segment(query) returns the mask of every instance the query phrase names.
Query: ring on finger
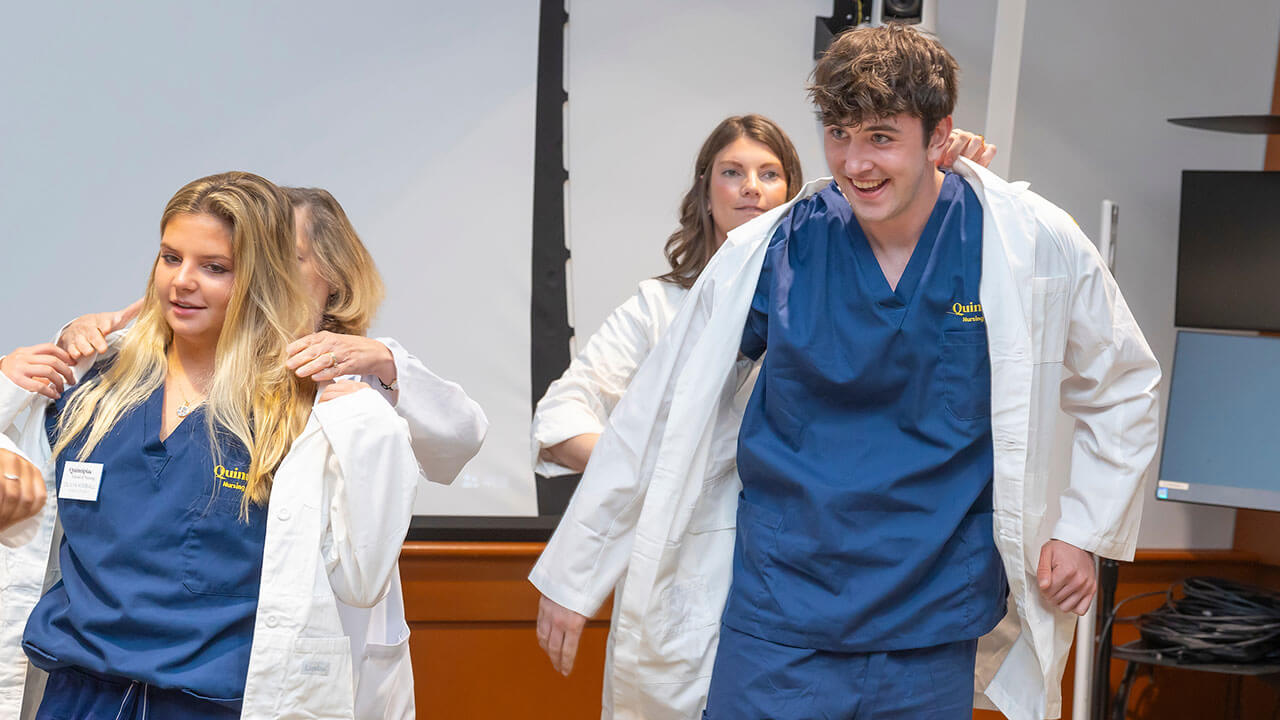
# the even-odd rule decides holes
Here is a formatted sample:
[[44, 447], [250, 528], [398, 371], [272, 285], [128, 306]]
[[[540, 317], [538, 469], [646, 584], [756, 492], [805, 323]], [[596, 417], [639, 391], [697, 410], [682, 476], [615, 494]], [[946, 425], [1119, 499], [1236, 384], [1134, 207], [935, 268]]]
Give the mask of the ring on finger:
[[12, 480], [19, 480], [20, 478], [19, 476], [8, 472], [3, 473], [4, 478]]
[[327, 354], [330, 360], [329, 367], [334, 367], [338, 365], [338, 360], [334, 352], [330, 351]]

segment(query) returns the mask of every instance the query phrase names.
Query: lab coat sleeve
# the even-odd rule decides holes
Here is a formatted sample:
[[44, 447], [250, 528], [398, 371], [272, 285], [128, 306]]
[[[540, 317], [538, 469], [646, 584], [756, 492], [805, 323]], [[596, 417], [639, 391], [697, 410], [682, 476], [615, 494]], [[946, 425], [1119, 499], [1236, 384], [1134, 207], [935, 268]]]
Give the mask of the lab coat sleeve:
[[574, 470], [541, 457], [544, 449], [584, 433], [602, 433], [610, 415], [626, 390], [640, 365], [650, 352], [656, 331], [653, 302], [641, 291], [613, 311], [598, 331], [590, 337], [585, 346], [561, 377], [551, 384], [536, 407], [531, 429], [532, 462], [536, 473], [549, 477], [572, 474]]
[[1160, 368], [1113, 278], [1092, 243], [1064, 211], [1054, 208], [1040, 212], [1041, 230], [1062, 247], [1072, 271], [1068, 278], [1068, 325], [1063, 365], [1070, 372], [1060, 387], [1061, 408], [1074, 419], [1071, 468], [1068, 486], [1060, 499], [1061, 514], [1051, 536], [1099, 555], [1121, 560], [1131, 560], [1135, 551], [1143, 498], [1143, 479], [1154, 457], [1158, 440], [1158, 388], [1161, 378]]
[[[647, 426], [661, 415], [664, 424], [671, 386], [661, 368], [662, 358], [651, 356], [651, 342], [647, 339], [644, 320], [657, 310], [644, 301], [643, 292], [614, 311], [566, 373], [539, 403], [533, 430], [534, 452], [583, 432], [602, 432], [587, 467], [557, 528], [528, 577], [541, 594], [560, 605], [585, 616], [593, 615], [612, 591], [626, 569], [649, 478], [641, 468], [647, 443], [661, 436]], [[570, 470], [550, 463], [538, 463], [537, 470], [545, 473], [561, 467], [561, 475]], [[622, 399], [629, 386], [637, 391]], [[676, 338], [668, 337], [664, 342], [678, 344]], [[651, 407], [657, 401], [662, 410]]]
[[469, 397], [457, 383], [446, 381], [434, 374], [416, 357], [391, 338], [377, 338], [392, 351], [397, 373], [398, 394], [395, 411], [407, 421], [413, 450], [425, 477], [430, 481], [443, 484], [451, 484], [463, 467], [480, 449], [488, 428], [488, 420], [479, 405]]
[[621, 578], [626, 568], [647, 485], [648, 477], [632, 472], [593, 471], [593, 468], [609, 468], [619, 456], [624, 464], [636, 462], [626, 445], [611, 426], [607, 426], [593, 452], [587, 468], [555, 532], [529, 575], [529, 579], [542, 595], [564, 607], [588, 617], [596, 612]]
[[331, 586], [337, 598], [346, 604], [368, 608], [380, 601], [387, 589], [409, 526], [420, 474], [409, 440], [408, 424], [375, 391], [365, 389], [316, 405], [314, 411], [331, 449], [325, 472], [328, 523], [322, 550]]

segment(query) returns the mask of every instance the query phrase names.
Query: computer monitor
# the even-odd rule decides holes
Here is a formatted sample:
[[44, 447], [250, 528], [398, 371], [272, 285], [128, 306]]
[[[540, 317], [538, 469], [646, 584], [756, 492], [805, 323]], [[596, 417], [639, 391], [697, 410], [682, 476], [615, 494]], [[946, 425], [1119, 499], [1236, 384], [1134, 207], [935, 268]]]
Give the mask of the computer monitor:
[[1280, 337], [1203, 332], [1178, 331], [1173, 368], [1168, 385], [1169, 399], [1156, 495], [1158, 499], [1244, 508], [1280, 511]]
[[1275, 292], [1275, 279], [1280, 266], [1280, 180], [1280, 172], [1240, 171], [1183, 171], [1182, 181], [1175, 310], [1176, 327], [1269, 331], [1280, 331], [1280, 293]]

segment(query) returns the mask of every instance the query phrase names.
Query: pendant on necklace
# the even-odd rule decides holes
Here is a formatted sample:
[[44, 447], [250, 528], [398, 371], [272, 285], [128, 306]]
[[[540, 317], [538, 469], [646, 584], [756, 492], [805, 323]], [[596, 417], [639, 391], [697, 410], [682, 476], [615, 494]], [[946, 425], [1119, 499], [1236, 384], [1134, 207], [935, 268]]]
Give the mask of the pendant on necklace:
[[191, 411], [190, 406], [184, 401], [175, 411], [177, 417], [181, 418], [185, 418]]

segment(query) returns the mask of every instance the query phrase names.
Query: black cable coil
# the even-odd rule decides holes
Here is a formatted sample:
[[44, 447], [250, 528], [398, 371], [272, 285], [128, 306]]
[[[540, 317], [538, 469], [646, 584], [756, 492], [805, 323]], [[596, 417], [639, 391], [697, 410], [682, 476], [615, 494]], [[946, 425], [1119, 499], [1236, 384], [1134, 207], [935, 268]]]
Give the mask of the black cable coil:
[[[1191, 577], [1171, 586], [1161, 607], [1138, 617], [1136, 621], [1146, 651], [1187, 664], [1263, 664], [1280, 663], [1280, 593], [1263, 588], [1212, 577]], [[1181, 597], [1174, 591], [1181, 588]]]

